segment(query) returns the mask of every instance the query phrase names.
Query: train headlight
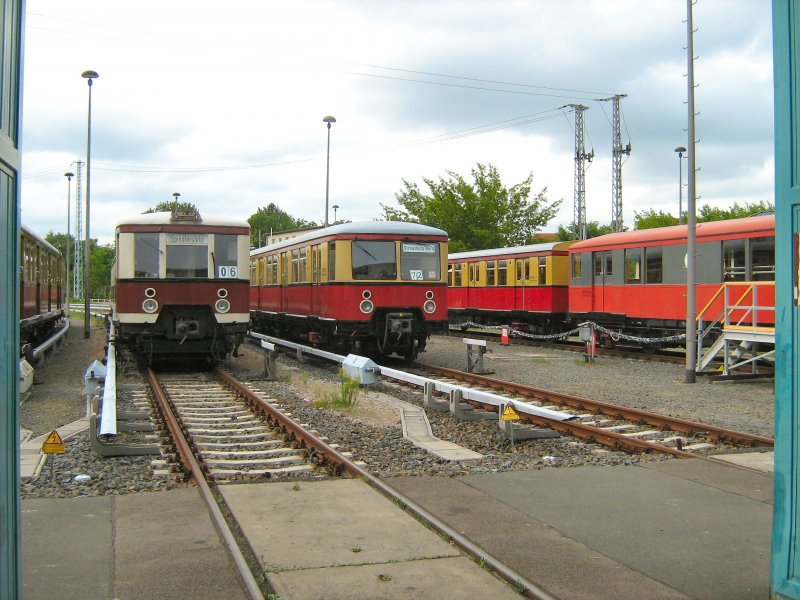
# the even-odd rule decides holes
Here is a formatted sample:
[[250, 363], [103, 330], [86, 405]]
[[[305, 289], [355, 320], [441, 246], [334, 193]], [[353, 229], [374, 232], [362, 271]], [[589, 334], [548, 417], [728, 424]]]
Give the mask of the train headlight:
[[431, 300], [434, 298], [434, 292], [431, 290], [429, 290], [425, 292], [426, 299]]
[[217, 292], [219, 298], [225, 298], [228, 296], [228, 292], [227, 289], [223, 288], [220, 288]]
[[367, 299], [365, 299], [360, 303], [359, 307], [362, 313], [368, 314], [372, 312], [374, 308], [373, 302]]
[[227, 313], [230, 309], [230, 302], [225, 299], [221, 298], [216, 301], [215, 306], [217, 312], [222, 313]]
[[371, 291], [367, 290], [363, 290], [365, 291], [362, 291], [362, 298], [366, 300], [369, 300], [371, 297]]
[[145, 296], [148, 298], [154, 298], [156, 295], [156, 291], [154, 288], [150, 287], [150, 288], [145, 289]]
[[428, 300], [423, 304], [423, 308], [425, 312], [429, 314], [433, 314], [435, 312], [436, 308], [436, 303], [432, 300]]
[[151, 314], [157, 311], [159, 306], [157, 301], [153, 298], [148, 298], [142, 303], [142, 307], [145, 312]]

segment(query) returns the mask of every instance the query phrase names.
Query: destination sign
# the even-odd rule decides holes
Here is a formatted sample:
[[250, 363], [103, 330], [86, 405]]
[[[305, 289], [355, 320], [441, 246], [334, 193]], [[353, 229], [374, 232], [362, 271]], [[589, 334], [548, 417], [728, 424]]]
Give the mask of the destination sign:
[[436, 244], [429, 244], [411, 243], [403, 242], [402, 245], [402, 251], [410, 253], [427, 253], [434, 254], [436, 251]]
[[208, 245], [208, 234], [198, 233], [184, 233], [166, 232], [166, 241], [167, 245]]

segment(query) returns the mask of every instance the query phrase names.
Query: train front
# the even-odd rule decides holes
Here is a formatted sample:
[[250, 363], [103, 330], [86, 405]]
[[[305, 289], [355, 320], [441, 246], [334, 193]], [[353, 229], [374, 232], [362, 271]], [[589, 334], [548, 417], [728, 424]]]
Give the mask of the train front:
[[242, 343], [248, 327], [249, 226], [245, 221], [222, 216], [194, 213], [161, 212], [142, 215], [120, 222], [116, 229], [116, 261], [112, 270], [113, 317], [117, 341], [149, 362], [159, 358], [206, 358], [213, 362], [224, 359]]

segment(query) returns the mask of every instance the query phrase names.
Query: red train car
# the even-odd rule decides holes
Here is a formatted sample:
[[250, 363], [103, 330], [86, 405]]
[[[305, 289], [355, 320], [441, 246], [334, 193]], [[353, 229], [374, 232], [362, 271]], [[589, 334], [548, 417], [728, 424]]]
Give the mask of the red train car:
[[448, 258], [449, 296], [449, 317], [452, 324], [471, 322], [488, 325], [511, 324], [515, 329], [538, 333], [552, 333], [563, 329], [568, 309], [568, 249], [573, 242], [556, 242], [450, 254]]
[[60, 251], [22, 225], [20, 232], [20, 341], [23, 346], [27, 344], [35, 345], [45, 340], [64, 316], [64, 301], [65, 263]]
[[397, 354], [411, 360], [424, 349], [431, 332], [447, 330], [447, 283], [446, 279], [447, 233], [439, 229], [412, 223], [376, 221], [338, 224], [251, 251], [251, 329], [256, 332], [308, 342], [337, 351], [384, 355]]
[[120, 221], [116, 227], [116, 258], [112, 270], [112, 316], [117, 343], [131, 349], [149, 362], [162, 357], [202, 358], [215, 362], [236, 351], [246, 335], [249, 320], [248, 305], [249, 226], [246, 221], [218, 215], [193, 213], [160, 212], [140, 215]]
[[[589, 321], [633, 335], [650, 338], [685, 333], [686, 308], [686, 265], [687, 229], [685, 225], [610, 234], [572, 244], [569, 250], [570, 264], [569, 315], [574, 322]], [[729, 298], [743, 298], [746, 304], [755, 301], [761, 306], [774, 307], [775, 260], [774, 255], [774, 215], [766, 215], [731, 220], [699, 223], [696, 230], [696, 297], [698, 314], [716, 315], [724, 309], [723, 295], [718, 292], [727, 283]], [[736, 316], [757, 325], [774, 325], [774, 310], [762, 310], [755, 319], [741, 309]]]

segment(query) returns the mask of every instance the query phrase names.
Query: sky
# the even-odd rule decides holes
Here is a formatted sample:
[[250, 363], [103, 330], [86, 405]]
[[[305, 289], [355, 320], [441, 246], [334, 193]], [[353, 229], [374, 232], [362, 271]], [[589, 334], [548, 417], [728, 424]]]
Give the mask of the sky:
[[[608, 224], [612, 214], [612, 96], [621, 93], [621, 145], [632, 144], [622, 166], [623, 222], [632, 229], [635, 213], [651, 209], [678, 215], [679, 193], [686, 208], [686, 158], [681, 162], [674, 148], [688, 145], [686, 1], [679, 0], [396, 0], [392, 2], [283, 0], [189, 1], [27, 0], [24, 51], [21, 222], [41, 235], [66, 231], [68, 198], [74, 235], [77, 181], [63, 176], [87, 158], [89, 87], [81, 75], [87, 69], [98, 73], [91, 90], [90, 236], [111, 244], [116, 221], [178, 197], [205, 212], [246, 218], [272, 202], [291, 216], [321, 223], [325, 219], [327, 142], [330, 132], [329, 217], [355, 221], [382, 218], [382, 205], [398, 207], [396, 196], [407, 181], [427, 190], [423, 179], [437, 180], [455, 172], [470, 182], [477, 163], [494, 165], [508, 188], [533, 174], [532, 196], [542, 190], [550, 201], [562, 200], [557, 216], [544, 229], [551, 232], [574, 219], [575, 141], [573, 104], [584, 104], [585, 150], [595, 152], [584, 177], [587, 220]], [[771, 3], [760, 0], [699, 0], [694, 6], [697, 205], [723, 206], [774, 200], [774, 165]], [[329, 133], [322, 118], [336, 117]]]

